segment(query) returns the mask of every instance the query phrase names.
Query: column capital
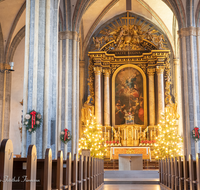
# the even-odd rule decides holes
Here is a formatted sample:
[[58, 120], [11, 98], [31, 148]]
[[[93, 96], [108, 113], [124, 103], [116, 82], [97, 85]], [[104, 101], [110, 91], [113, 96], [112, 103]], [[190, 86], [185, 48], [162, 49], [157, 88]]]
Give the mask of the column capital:
[[200, 28], [199, 27], [195, 27], [191, 26], [186, 28], [181, 28], [177, 33], [179, 34], [180, 38], [182, 38], [188, 36], [200, 36]]
[[85, 61], [81, 60], [79, 62], [79, 66], [82, 68], [86, 67], [85, 66]]
[[156, 66], [156, 70], [157, 74], [163, 74], [165, 67], [163, 66]]
[[104, 76], [108, 76], [109, 77], [111, 73], [111, 72], [110, 68], [104, 68], [103, 71]]
[[155, 68], [148, 68], [147, 71], [148, 76], [154, 76], [155, 72]]
[[173, 60], [174, 65], [180, 65], [180, 60], [176, 58], [174, 59]]
[[59, 32], [59, 38], [60, 40], [69, 39], [79, 41], [79, 36], [77, 32], [73, 31], [61, 31], [63, 32]]
[[94, 67], [94, 71], [95, 75], [100, 75], [102, 72], [102, 67]]

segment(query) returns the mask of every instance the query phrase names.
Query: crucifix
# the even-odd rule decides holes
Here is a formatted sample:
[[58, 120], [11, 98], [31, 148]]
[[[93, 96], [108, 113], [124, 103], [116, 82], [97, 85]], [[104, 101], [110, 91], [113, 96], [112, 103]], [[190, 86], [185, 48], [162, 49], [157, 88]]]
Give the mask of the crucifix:
[[131, 2], [131, 0], [126, 0], [126, 7], [127, 13], [127, 17], [122, 17], [122, 19], [126, 19], [127, 21], [127, 25], [129, 28], [129, 20], [134, 19], [134, 17], [129, 17], [129, 11], [133, 10], [132, 9]]
[[129, 26], [129, 20], [134, 19], [134, 17], [129, 17], [129, 12], [127, 10], [127, 17], [122, 17], [122, 19], [126, 19], [127, 21], [127, 26]]

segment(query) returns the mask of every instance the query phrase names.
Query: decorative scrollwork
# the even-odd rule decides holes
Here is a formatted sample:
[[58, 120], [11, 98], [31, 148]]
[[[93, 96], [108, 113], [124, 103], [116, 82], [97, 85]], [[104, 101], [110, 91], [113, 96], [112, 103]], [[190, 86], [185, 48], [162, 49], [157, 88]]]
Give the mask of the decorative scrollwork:
[[122, 65], [117, 64], [116, 66], [116, 64], [112, 64], [111, 67], [111, 72], [114, 73], [116, 69], [120, 67]]

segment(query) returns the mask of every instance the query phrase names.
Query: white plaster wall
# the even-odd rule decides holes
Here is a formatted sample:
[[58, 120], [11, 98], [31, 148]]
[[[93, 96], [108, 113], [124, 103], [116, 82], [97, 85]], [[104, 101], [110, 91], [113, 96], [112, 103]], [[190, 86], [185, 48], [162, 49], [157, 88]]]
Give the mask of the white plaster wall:
[[11, 87], [11, 104], [10, 123], [10, 127], [9, 138], [12, 140], [13, 144], [14, 154], [20, 154], [21, 150], [21, 140], [19, 128], [21, 123], [21, 118], [23, 107], [19, 102], [21, 102], [23, 98], [23, 89], [24, 69], [24, 60], [25, 42], [25, 38], [23, 38], [17, 48], [15, 52], [13, 60], [14, 62], [14, 72], [12, 72]]

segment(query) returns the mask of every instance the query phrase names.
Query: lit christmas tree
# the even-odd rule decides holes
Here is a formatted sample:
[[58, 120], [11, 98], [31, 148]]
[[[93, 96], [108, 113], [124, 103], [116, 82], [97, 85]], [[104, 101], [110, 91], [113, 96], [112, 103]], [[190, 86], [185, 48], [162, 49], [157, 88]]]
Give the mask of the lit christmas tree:
[[168, 105], [167, 106], [164, 113], [162, 113], [162, 117], [160, 121], [160, 124], [158, 124], [158, 137], [156, 137], [156, 141], [154, 149], [155, 158], [158, 159], [163, 159], [173, 157], [181, 156], [182, 139], [183, 138], [178, 135], [178, 128], [177, 121], [179, 117], [179, 116], [177, 113], [177, 107], [176, 103], [174, 104], [172, 103]]
[[102, 134], [102, 127], [96, 123], [95, 118], [91, 113], [91, 118], [87, 123], [84, 130], [82, 138], [79, 141], [79, 153], [81, 153], [81, 150], [84, 149], [90, 149], [90, 156], [98, 158], [103, 158], [105, 152], [104, 141]]

